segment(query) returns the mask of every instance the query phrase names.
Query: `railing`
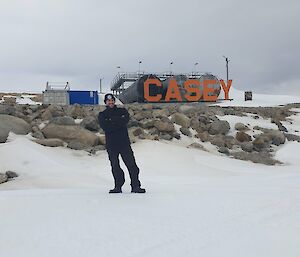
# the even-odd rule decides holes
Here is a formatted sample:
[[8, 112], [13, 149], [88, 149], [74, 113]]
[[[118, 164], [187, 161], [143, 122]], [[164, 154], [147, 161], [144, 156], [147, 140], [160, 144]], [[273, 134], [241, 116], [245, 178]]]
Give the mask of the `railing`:
[[166, 79], [170, 77], [180, 75], [184, 75], [188, 77], [189, 79], [193, 78], [198, 79], [203, 75], [208, 74], [212, 74], [209, 72], [195, 72], [183, 73], [163, 72], [165, 73], [157, 72], [149, 72], [145, 73], [144, 71], [140, 72], [126, 72], [118, 73], [115, 77], [111, 83], [111, 90], [115, 90], [119, 88], [124, 82], [133, 82], [140, 78], [141, 77], [146, 74], [152, 74], [156, 76], [160, 79]]
[[46, 85], [46, 90], [57, 90], [68, 91], [70, 90], [70, 86], [69, 82], [47, 82]]

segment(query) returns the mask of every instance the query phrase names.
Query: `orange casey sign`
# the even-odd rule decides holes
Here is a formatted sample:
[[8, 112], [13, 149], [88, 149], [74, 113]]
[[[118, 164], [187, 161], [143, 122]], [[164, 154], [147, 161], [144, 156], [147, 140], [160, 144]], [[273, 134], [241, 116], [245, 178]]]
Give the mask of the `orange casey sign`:
[[[184, 82], [184, 88], [185, 92], [186, 92], [184, 96], [187, 101], [198, 101], [202, 97], [204, 101], [216, 101], [219, 95], [211, 94], [215, 92], [215, 89], [209, 86], [219, 82], [216, 80], [208, 80], [200, 81], [196, 79], [189, 79]], [[179, 101], [183, 101], [182, 97], [180, 93], [180, 88], [179, 88], [175, 79], [171, 79], [168, 86], [166, 94], [163, 100], [163, 94], [159, 93], [155, 95], [150, 95], [150, 84], [158, 87], [162, 87], [161, 81], [157, 79], [147, 79], [144, 83], [144, 97], [146, 101], [152, 102], [156, 102], [163, 101], [168, 102], [172, 99]], [[225, 100], [229, 100], [229, 92], [232, 84], [232, 80], [228, 80], [227, 86], [224, 80], [219, 80], [220, 84], [224, 92]]]

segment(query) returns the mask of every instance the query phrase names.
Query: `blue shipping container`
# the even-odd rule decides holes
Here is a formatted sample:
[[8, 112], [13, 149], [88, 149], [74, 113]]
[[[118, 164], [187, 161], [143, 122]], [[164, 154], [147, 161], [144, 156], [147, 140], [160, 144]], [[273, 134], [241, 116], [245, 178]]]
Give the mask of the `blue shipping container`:
[[69, 93], [70, 104], [81, 104], [94, 105], [98, 105], [99, 103], [98, 91], [75, 91], [71, 90], [73, 91], [68, 91]]

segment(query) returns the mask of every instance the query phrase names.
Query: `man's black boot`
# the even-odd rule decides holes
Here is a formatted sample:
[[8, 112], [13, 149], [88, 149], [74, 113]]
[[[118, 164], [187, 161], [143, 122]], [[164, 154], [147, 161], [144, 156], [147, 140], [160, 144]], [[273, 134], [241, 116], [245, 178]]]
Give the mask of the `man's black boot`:
[[131, 193], [144, 193], [147, 191], [143, 188], [138, 187], [136, 188], [132, 188]]
[[109, 193], [122, 193], [122, 189], [117, 187], [115, 187], [115, 188], [110, 190]]

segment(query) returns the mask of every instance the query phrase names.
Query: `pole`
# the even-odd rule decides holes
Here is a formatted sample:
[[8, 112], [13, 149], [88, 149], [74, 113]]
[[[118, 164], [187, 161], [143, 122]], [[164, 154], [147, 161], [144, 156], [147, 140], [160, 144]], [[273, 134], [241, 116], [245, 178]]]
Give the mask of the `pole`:
[[198, 63], [197, 61], [194, 65], [195, 69], [194, 67], [194, 75], [196, 78], [196, 72], [197, 74], [196, 70], [196, 66], [198, 65]]
[[228, 84], [228, 58], [226, 58], [226, 68], [227, 82], [227, 86]]
[[229, 76], [229, 72], [228, 69], [229, 71], [228, 64], [230, 60], [228, 58], [227, 56], [226, 58], [223, 54], [224, 59], [225, 57], [226, 64], [226, 72], [227, 84], [228, 84]]
[[99, 81], [100, 85], [100, 93], [102, 93], [102, 79], [101, 77]]
[[139, 65], [138, 76], [140, 76], [140, 66], [142, 62], [143, 61], [139, 61]]
[[171, 61], [170, 64], [170, 75], [172, 75], [172, 71], [171, 66], [173, 63], [173, 61]]

